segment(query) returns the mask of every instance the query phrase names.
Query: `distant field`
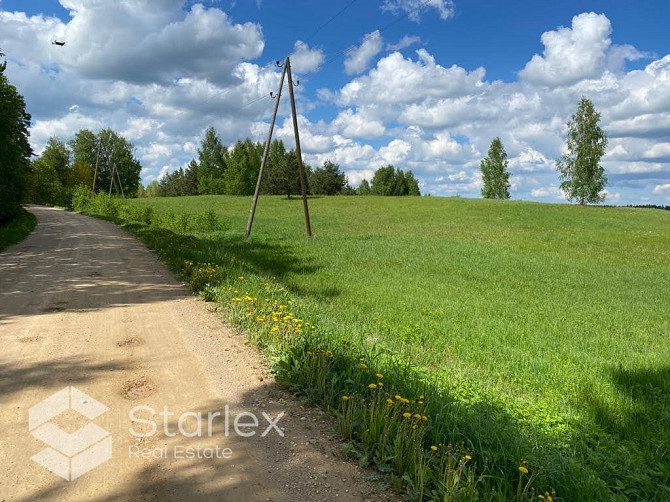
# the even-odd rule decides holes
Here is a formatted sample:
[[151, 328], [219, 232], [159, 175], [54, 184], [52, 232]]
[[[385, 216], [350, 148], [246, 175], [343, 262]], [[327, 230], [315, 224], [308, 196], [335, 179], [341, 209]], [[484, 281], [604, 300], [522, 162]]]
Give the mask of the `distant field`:
[[615, 478], [623, 468], [635, 482], [630, 498], [670, 497], [668, 475], [670, 424], [670, 212], [645, 209], [609, 208], [427, 197], [413, 198], [339, 197], [309, 199], [315, 240], [305, 240], [301, 201], [272, 197], [261, 197], [250, 247], [242, 241], [251, 199], [246, 197], [205, 196], [132, 200], [132, 204], [167, 211], [193, 213], [211, 209], [229, 223], [230, 230], [213, 236], [208, 249], [214, 263], [233, 259], [245, 275], [275, 276], [312, 314], [311, 322], [338, 337], [359, 338], [429, 371], [447, 388], [465, 402], [494, 401], [522, 423], [539, 431], [544, 439], [573, 453], [574, 461], [597, 470], [604, 479]]

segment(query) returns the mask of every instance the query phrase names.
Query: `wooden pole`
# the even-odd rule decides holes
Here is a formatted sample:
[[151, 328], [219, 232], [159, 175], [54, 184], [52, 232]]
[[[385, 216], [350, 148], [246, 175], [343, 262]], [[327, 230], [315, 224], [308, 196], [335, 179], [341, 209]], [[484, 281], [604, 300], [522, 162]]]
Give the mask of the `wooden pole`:
[[290, 97], [295, 140], [299, 171], [300, 182], [303, 202], [307, 237], [311, 239], [312, 235], [311, 226], [307, 199], [305, 175], [304, 174], [304, 168], [302, 160], [298, 126], [295, 102], [291, 69], [289, 57], [286, 57], [285, 66], [288, 75], [289, 93]]
[[96, 183], [98, 168], [100, 155], [101, 147], [101, 143], [99, 143], [98, 148], [96, 159], [96, 162], [94, 176], [92, 191], [94, 192]]
[[264, 168], [267, 161], [271, 141], [279, 105], [284, 80], [287, 69], [288, 57], [285, 62], [275, 100], [275, 104], [271, 123], [266, 141], [261, 164], [249, 216], [245, 234], [245, 240], [249, 241], [260, 190]]

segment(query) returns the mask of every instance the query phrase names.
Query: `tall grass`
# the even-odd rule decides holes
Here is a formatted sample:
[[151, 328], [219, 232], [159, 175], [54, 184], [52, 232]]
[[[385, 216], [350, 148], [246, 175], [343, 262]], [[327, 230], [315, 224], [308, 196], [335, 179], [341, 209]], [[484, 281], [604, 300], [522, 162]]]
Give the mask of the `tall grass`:
[[299, 202], [262, 198], [251, 246], [242, 240], [249, 199], [215, 196], [131, 201], [134, 210], [191, 215], [210, 210], [230, 228], [211, 232], [181, 231], [137, 223], [127, 225], [206, 298], [220, 302], [231, 320], [268, 353], [282, 381], [337, 415], [347, 449], [362, 462], [392, 473], [392, 484], [409, 492], [416, 500], [521, 500], [542, 497], [557, 500], [669, 500], [670, 469], [667, 452], [670, 429], [670, 345], [668, 341], [670, 290], [670, 216], [664, 212], [457, 199], [319, 198], [310, 200], [317, 239], [304, 240]]

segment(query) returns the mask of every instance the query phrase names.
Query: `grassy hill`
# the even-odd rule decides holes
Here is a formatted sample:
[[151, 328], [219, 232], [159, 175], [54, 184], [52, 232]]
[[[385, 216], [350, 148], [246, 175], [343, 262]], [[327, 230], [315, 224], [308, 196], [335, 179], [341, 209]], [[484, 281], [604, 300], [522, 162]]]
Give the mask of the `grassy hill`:
[[229, 227], [226, 231], [195, 234], [176, 251], [168, 241], [145, 235], [145, 239], [169, 260], [214, 264], [220, 271], [217, 282], [225, 292], [222, 302], [230, 302], [235, 295], [263, 295], [263, 286], [272, 277], [300, 307], [300, 315], [332, 340], [346, 340], [356, 348], [366, 347], [384, 361], [406, 362], [445, 394], [441, 399], [457, 402], [464, 415], [445, 419], [443, 432], [479, 457], [480, 472], [499, 478], [506, 489], [484, 479], [482, 486], [517, 494], [515, 461], [533, 464], [544, 489], [555, 489], [562, 500], [612, 499], [670, 500], [668, 445], [670, 434], [670, 212], [641, 209], [585, 207], [518, 202], [426, 197], [418, 198], [335, 197], [309, 199], [315, 239], [305, 240], [301, 201], [262, 196], [250, 246], [242, 240], [251, 198], [203, 196], [129, 200], [130, 205], [181, 215], [213, 210]]

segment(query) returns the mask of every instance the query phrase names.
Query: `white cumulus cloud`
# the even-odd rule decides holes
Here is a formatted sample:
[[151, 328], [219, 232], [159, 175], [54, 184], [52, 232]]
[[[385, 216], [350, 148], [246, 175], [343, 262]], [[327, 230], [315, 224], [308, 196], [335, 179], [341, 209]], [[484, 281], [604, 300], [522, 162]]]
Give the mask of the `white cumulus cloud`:
[[358, 46], [351, 47], [347, 52], [347, 56], [344, 62], [345, 72], [350, 75], [360, 73], [365, 71], [374, 57], [382, 50], [383, 44], [381, 33], [377, 30], [370, 33], [365, 36], [362, 43]]

